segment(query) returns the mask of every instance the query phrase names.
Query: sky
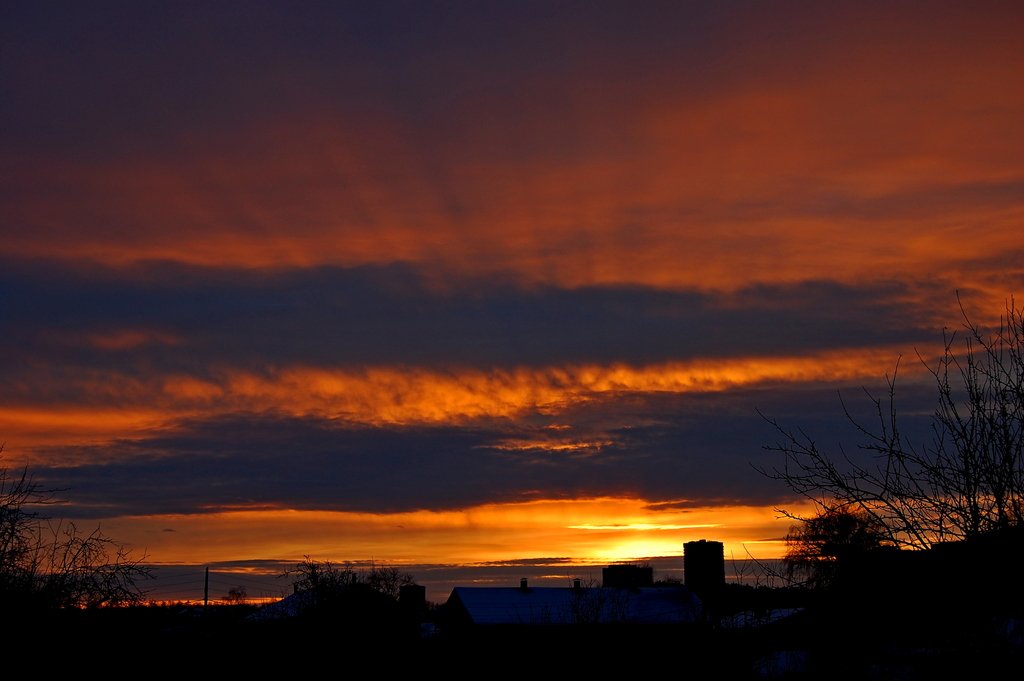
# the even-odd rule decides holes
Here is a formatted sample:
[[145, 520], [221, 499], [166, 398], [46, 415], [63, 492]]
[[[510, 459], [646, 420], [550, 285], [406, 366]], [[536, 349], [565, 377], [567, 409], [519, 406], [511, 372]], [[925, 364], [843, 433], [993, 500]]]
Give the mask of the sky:
[[857, 448], [839, 396], [864, 419], [895, 371], [906, 432], [924, 437], [934, 401], [925, 365], [964, 317], [991, 324], [1024, 282], [1024, 8], [1017, 2], [44, 2], [4, 2], [0, 16], [0, 464], [29, 469], [62, 500], [47, 511], [126, 542], [153, 564], [188, 575], [209, 564], [237, 575], [267, 575], [304, 558], [398, 565], [416, 573], [514, 581], [518, 573], [564, 581], [608, 562], [681, 556], [684, 541], [723, 540], [728, 557], [778, 558], [789, 523], [777, 510], [803, 508], [784, 485], [757, 470], [779, 464], [769, 417], [805, 430], [825, 446]]

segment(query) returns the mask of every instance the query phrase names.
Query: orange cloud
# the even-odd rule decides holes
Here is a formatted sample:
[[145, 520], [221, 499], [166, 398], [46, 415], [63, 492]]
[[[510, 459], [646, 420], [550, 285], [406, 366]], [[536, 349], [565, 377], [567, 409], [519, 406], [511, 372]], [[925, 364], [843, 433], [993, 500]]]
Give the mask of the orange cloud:
[[[972, 261], [1019, 248], [1024, 202], [1012, 187], [1024, 181], [1018, 160], [970, 159], [967, 149], [905, 150], [885, 158], [854, 158], [864, 143], [828, 130], [813, 133], [826, 121], [852, 112], [808, 112], [814, 92], [791, 95], [746, 93], [693, 108], [662, 103], [634, 121], [651, 139], [619, 161], [596, 161], [588, 155], [552, 164], [457, 165], [448, 171], [461, 213], [453, 217], [441, 190], [425, 186], [409, 149], [394, 149], [390, 163], [401, 170], [384, 184], [356, 160], [321, 159], [338, 134], [317, 124], [302, 123], [310, 137], [257, 158], [188, 158], [164, 168], [145, 161], [122, 169], [68, 168], [62, 181], [79, 187], [84, 207], [16, 206], [22, 220], [41, 227], [7, 236], [0, 248], [6, 255], [82, 258], [117, 264], [157, 258], [210, 266], [285, 267], [401, 262], [418, 263], [441, 284], [493, 274], [567, 286], [620, 283], [730, 290], [757, 282], [789, 282], [824, 278], [855, 282], [898, 273], [973, 281]], [[123, 234], [81, 224], [80, 214], [105, 215], [104, 224], [145, 224], [147, 228]], [[287, 175], [304, 160], [325, 173], [321, 178]], [[971, 196], [972, 187], [1006, 186], [1002, 196]], [[976, 137], [977, 129], [945, 129], [951, 139]], [[294, 188], [294, 195], [263, 189], [277, 181]], [[1009, 138], [1005, 147], [1020, 152], [1022, 143]], [[916, 121], [900, 120], [899, 129], [913, 130]]]
[[[86, 404], [76, 405], [51, 404], [35, 406], [0, 405], [0, 428], [5, 446], [4, 453], [10, 456], [17, 454], [19, 460], [26, 457], [25, 449], [37, 446], [70, 445], [85, 445], [106, 442], [112, 439], [138, 437], [164, 426], [173, 415], [158, 407], [109, 407]], [[38, 460], [30, 455], [30, 460]]]
[[[373, 425], [403, 425], [465, 422], [481, 418], [512, 418], [534, 413], [557, 414], [574, 405], [632, 394], [717, 392], [759, 385], [820, 381], [876, 380], [892, 368], [899, 351], [888, 347], [800, 356], [701, 360], [640, 366], [620, 364], [449, 370], [382, 366], [359, 369], [287, 367], [258, 374], [226, 369], [215, 379], [186, 376], [154, 377], [150, 380], [106, 374], [82, 377], [76, 389], [88, 397], [79, 405], [0, 406], [0, 424], [12, 448], [139, 436], [183, 418], [203, 418], [234, 412], [272, 412], [296, 416], [310, 416]], [[602, 443], [554, 439], [549, 443], [552, 448], [564, 450], [601, 447]], [[906, 380], [923, 371], [919, 365], [909, 363], [902, 371]], [[504, 445], [511, 448], [529, 445], [511, 440]]]

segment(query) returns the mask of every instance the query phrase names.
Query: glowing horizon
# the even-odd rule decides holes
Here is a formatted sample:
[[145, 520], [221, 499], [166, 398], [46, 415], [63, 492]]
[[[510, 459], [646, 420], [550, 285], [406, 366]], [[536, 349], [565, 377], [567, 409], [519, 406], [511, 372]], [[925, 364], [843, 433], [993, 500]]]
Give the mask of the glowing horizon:
[[[783, 517], [773, 507], [723, 506], [655, 510], [647, 500], [626, 498], [583, 498], [568, 500], [541, 500], [485, 505], [462, 509], [389, 513], [334, 512], [287, 509], [232, 510], [181, 516], [122, 517], [105, 520], [103, 528], [141, 550], [151, 564], [239, 562], [260, 559], [299, 563], [305, 556], [338, 563], [376, 561], [396, 566], [429, 563], [443, 563], [467, 566], [551, 557], [566, 565], [596, 565], [682, 554], [683, 543], [701, 538], [724, 542], [726, 556], [747, 556], [747, 545], [758, 547], [755, 558], [779, 558], [784, 554], [783, 539], [793, 521]], [[229, 546], [215, 540], [227, 532], [232, 534]], [[799, 506], [788, 510], [805, 511], [810, 509]]]

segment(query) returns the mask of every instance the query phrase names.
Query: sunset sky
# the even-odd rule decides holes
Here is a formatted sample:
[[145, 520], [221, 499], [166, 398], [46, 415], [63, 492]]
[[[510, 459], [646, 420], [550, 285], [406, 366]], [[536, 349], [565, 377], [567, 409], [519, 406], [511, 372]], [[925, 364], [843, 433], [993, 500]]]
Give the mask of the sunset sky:
[[909, 434], [923, 433], [933, 400], [921, 362], [941, 350], [943, 328], [962, 324], [956, 292], [975, 321], [993, 322], [1011, 295], [1024, 296], [1024, 9], [1020, 2], [7, 2], [0, 9], [0, 437], [6, 466], [29, 465], [43, 485], [65, 490], [50, 512], [125, 541], [156, 565], [273, 571], [304, 557], [406, 565], [418, 578], [457, 567], [494, 567], [566, 580], [587, 565], [682, 554], [683, 542], [703, 538], [725, 541], [727, 556], [778, 557], [788, 525], [774, 509], [797, 508], [786, 487], [754, 470], [778, 462], [765, 414], [806, 430], [824, 445], [856, 445], [838, 398], [868, 408], [862, 386], [880, 394], [899, 359], [899, 397]]

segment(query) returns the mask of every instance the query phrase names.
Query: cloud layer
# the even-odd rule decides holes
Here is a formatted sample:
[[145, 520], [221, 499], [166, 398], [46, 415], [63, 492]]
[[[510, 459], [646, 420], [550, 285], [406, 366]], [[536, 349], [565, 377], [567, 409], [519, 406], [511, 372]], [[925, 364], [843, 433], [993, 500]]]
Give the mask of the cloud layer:
[[[127, 3], [99, 7], [59, 2], [4, 8], [0, 27], [0, 382], [0, 434], [6, 462], [32, 465], [46, 484], [66, 489], [67, 516], [113, 523], [135, 539], [153, 539], [161, 560], [292, 560], [304, 552], [293, 542], [336, 531], [358, 547], [424, 564], [460, 560], [632, 555], [709, 523], [731, 541], [775, 539], [784, 531], [750, 509], [789, 503], [786, 490], [754, 471], [774, 433], [757, 410], [820, 433], [823, 441], [853, 443], [834, 395], [879, 387], [898, 366], [907, 433], [924, 440], [932, 401], [922, 364], [941, 348], [943, 327], [958, 328], [962, 310], [987, 325], [1024, 283], [1024, 89], [1024, 14], [1017, 3], [651, 3], [491, 3], [450, 7], [401, 2], [294, 6], [271, 2], [157, 7]], [[451, 513], [410, 545], [444, 547], [445, 556], [402, 554], [396, 513], [407, 521]], [[172, 528], [187, 526], [218, 552], [204, 559]], [[628, 542], [601, 508], [630, 515]], [[353, 528], [377, 527], [385, 542]]]

